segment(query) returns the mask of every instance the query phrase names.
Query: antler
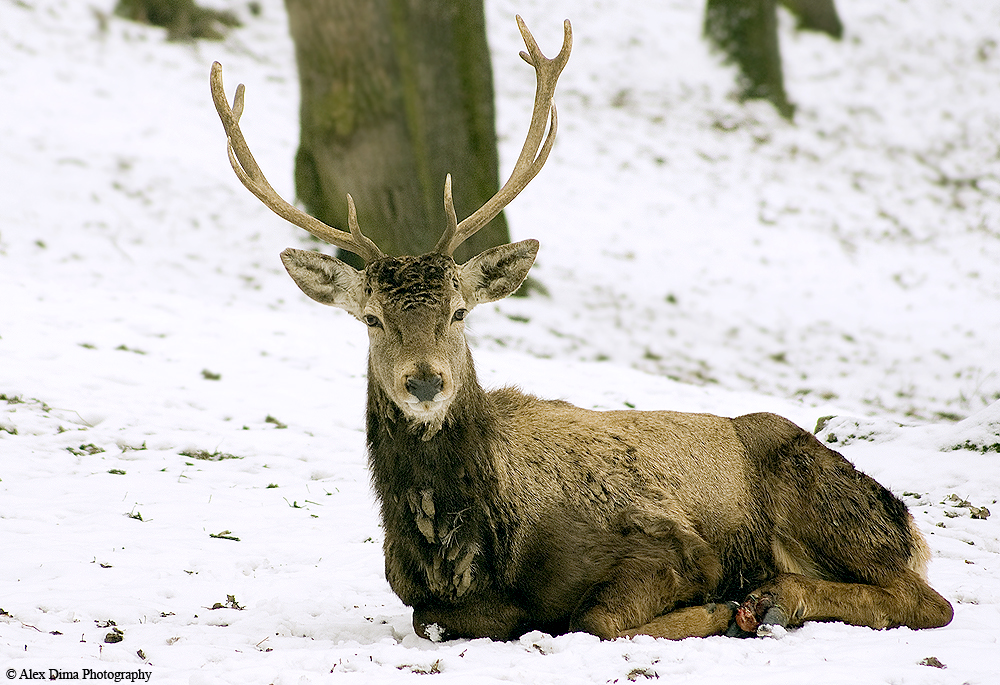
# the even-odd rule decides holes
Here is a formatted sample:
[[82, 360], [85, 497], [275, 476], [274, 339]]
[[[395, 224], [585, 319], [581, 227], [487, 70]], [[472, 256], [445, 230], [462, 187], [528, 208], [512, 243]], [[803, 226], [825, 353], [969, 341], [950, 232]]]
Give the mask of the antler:
[[274, 212], [291, 223], [306, 230], [314, 236], [335, 246], [358, 255], [368, 264], [386, 255], [373, 242], [362, 234], [358, 225], [355, 205], [351, 196], [347, 194], [350, 234], [329, 226], [283, 200], [268, 182], [252, 156], [238, 123], [243, 110], [244, 84], [238, 84], [232, 108], [228, 104], [225, 94], [222, 77], [222, 65], [218, 62], [213, 62], [210, 78], [212, 97], [228, 138], [228, 156], [233, 169], [243, 185]]
[[[564, 21], [564, 40], [560, 51], [553, 60], [545, 57], [519, 14], [516, 20], [528, 51], [519, 53], [521, 58], [536, 69], [536, 90], [531, 123], [521, 152], [509, 179], [499, 191], [479, 209], [461, 222], [457, 222], [452, 196], [450, 175], [446, 178], [444, 194], [445, 207], [448, 224], [434, 251], [443, 254], [452, 255], [457, 247], [484, 226], [518, 195], [542, 168], [553, 145], [557, 129], [557, 116], [553, 98], [557, 81], [569, 58], [572, 46], [572, 32], [569, 20]], [[550, 120], [546, 137], [546, 119]]]

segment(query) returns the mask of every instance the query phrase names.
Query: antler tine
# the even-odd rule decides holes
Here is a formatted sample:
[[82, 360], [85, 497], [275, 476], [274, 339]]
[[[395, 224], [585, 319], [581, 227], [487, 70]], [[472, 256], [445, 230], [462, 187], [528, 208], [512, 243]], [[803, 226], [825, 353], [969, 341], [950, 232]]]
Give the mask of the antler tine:
[[[523, 190], [542, 168], [553, 146], [557, 129], [557, 116], [553, 98], [557, 81], [569, 58], [572, 47], [572, 30], [569, 20], [564, 21], [564, 40], [559, 53], [552, 60], [544, 56], [522, 18], [518, 15], [516, 20], [527, 50], [519, 53], [522, 58], [536, 70], [536, 89], [531, 122], [521, 152], [508, 180], [498, 192], [480, 208], [453, 228], [450, 223], [435, 248], [436, 252], [452, 255], [456, 248], [490, 221]], [[450, 176], [446, 182], [445, 199], [446, 213], [450, 216], [456, 215], [451, 199]], [[548, 134], [544, 133], [548, 122]]]
[[348, 193], [349, 223], [350, 233], [331, 227], [283, 200], [268, 182], [252, 155], [239, 126], [239, 120], [243, 112], [245, 88], [242, 83], [238, 85], [231, 109], [225, 95], [222, 77], [222, 65], [218, 62], [213, 62], [210, 80], [213, 100], [227, 135], [227, 151], [232, 168], [243, 185], [275, 213], [291, 223], [307, 231], [314, 236], [335, 246], [358, 255], [368, 264], [384, 256], [380, 249], [369, 239], [362, 234], [358, 225], [353, 200]]
[[444, 251], [455, 237], [458, 230], [458, 223], [453, 201], [451, 175], [447, 173], [446, 177], [444, 191], [444, 201], [446, 216], [446, 227], [435, 249], [436, 252], [452, 255], [453, 249], [446, 252]]

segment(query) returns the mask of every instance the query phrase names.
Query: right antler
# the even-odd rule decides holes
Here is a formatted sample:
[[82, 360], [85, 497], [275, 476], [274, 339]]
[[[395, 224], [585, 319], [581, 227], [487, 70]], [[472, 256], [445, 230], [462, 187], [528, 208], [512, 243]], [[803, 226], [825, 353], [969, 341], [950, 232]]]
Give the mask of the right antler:
[[245, 187], [274, 212], [291, 223], [306, 230], [314, 236], [335, 246], [358, 255], [368, 264], [385, 256], [373, 242], [362, 234], [357, 222], [356, 210], [351, 194], [347, 194], [350, 234], [329, 226], [283, 200], [268, 182], [252, 156], [238, 123], [243, 110], [244, 84], [238, 84], [232, 108], [228, 105], [222, 79], [222, 64], [214, 61], [211, 71], [211, 85], [212, 97], [228, 138], [228, 156], [233, 169]]
[[[531, 123], [521, 152], [510, 177], [498, 193], [472, 214], [461, 222], [457, 222], [452, 196], [450, 175], [446, 178], [444, 196], [448, 224], [434, 251], [443, 254], [452, 255], [456, 248], [490, 221], [525, 188], [543, 166], [553, 145], [557, 128], [557, 117], [553, 96], [557, 81], [569, 58], [572, 45], [572, 32], [569, 20], [564, 21], [564, 40], [560, 51], [553, 60], [545, 57], [519, 14], [516, 19], [528, 52], [521, 51], [519, 56], [536, 69], [536, 90]], [[545, 137], [546, 119], [550, 119], [549, 132]]]

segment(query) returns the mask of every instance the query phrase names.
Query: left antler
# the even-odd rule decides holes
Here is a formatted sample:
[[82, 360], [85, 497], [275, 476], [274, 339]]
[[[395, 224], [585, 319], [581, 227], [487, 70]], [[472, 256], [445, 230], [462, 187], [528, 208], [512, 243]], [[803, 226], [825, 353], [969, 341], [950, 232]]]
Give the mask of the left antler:
[[[516, 20], [528, 51], [521, 51], [520, 56], [536, 70], [536, 90], [531, 123], [519, 157], [509, 178], [502, 188], [480, 208], [461, 222], [457, 222], [452, 196], [450, 175], [446, 178], [444, 194], [445, 208], [449, 223], [433, 251], [450, 256], [466, 240], [484, 226], [518, 195], [542, 168], [551, 150], [557, 130], [557, 116], [553, 98], [557, 81], [569, 58], [572, 46], [572, 30], [569, 20], [564, 21], [564, 38], [562, 48], [555, 58], [549, 59], [542, 54], [536, 42], [521, 17], [517, 15]], [[547, 120], [549, 120], [548, 132], [545, 136]]]

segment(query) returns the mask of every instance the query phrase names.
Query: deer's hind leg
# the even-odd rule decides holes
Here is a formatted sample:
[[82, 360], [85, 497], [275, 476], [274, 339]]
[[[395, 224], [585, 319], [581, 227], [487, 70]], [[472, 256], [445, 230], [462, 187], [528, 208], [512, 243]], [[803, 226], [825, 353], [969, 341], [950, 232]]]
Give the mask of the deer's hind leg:
[[845, 464], [836, 464], [853, 475], [854, 490], [839, 489], [840, 500], [849, 502], [849, 506], [823, 504], [823, 495], [817, 495], [812, 510], [802, 506], [800, 515], [786, 518], [793, 526], [778, 525], [772, 544], [777, 575], [751, 593], [736, 612], [736, 623], [744, 632], [768, 633], [768, 625], [797, 626], [808, 620], [835, 621], [878, 629], [906, 626], [916, 629], [940, 627], [948, 624], [954, 615], [951, 604], [928, 584], [926, 570], [930, 554], [926, 542], [902, 503], [870, 478]]
[[898, 626], [925, 628], [944, 626], [952, 619], [952, 606], [926, 582], [926, 567], [930, 552], [904, 503], [869, 476], [856, 470], [845, 458], [787, 420], [772, 415], [762, 414], [734, 418], [734, 427], [762, 477], [761, 503], [770, 524], [770, 541], [775, 577], [751, 593], [737, 612], [737, 623], [747, 632], [756, 632], [760, 624], [787, 622], [794, 626], [808, 620], [835, 620], [879, 629]]
[[880, 629], [904, 626], [916, 629], [940, 627], [949, 624], [953, 615], [952, 605], [928, 585], [920, 575], [911, 570], [905, 570], [898, 578], [880, 585], [835, 582], [793, 574], [782, 574], [749, 595], [736, 612], [736, 622], [743, 631], [765, 635], [771, 625], [798, 626], [808, 620], [837, 621]]
[[[871, 556], [873, 550], [858, 544], [853, 551], [842, 549], [841, 554], [826, 558], [827, 563], [833, 559], [849, 579], [830, 580], [837, 577], [816, 560], [791, 554], [780, 542], [773, 543], [779, 574], [751, 593], [736, 611], [735, 624], [746, 633], [768, 634], [771, 625], [798, 626], [809, 620], [826, 621], [830, 620], [879, 629], [906, 626], [917, 629], [938, 627], [949, 624], [953, 615], [952, 605], [931, 587], [926, 580], [926, 568], [930, 553], [925, 541], [907, 513], [903, 531], [907, 534], [909, 557], [894, 555], [888, 547], [881, 547], [882, 559]], [[834, 550], [828, 547], [826, 552], [833, 554]]]

